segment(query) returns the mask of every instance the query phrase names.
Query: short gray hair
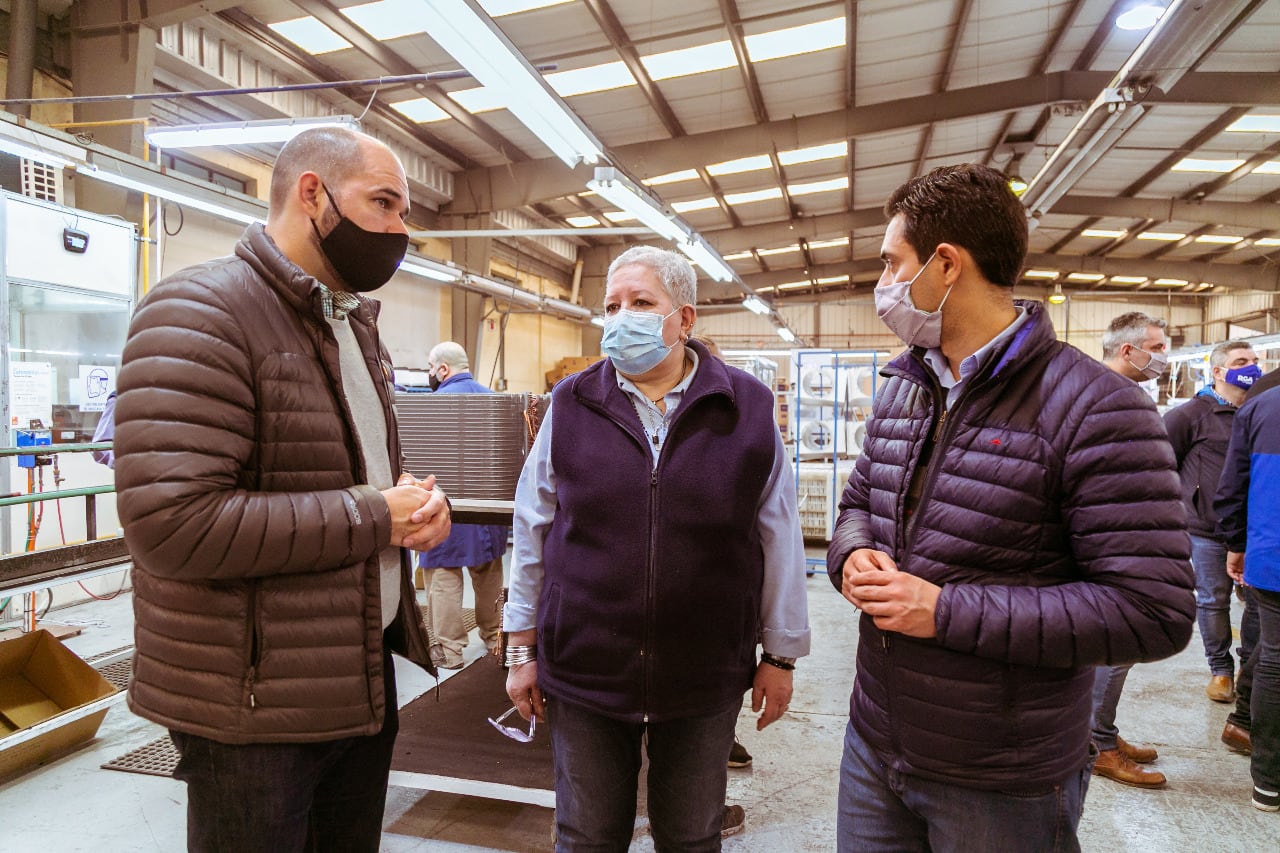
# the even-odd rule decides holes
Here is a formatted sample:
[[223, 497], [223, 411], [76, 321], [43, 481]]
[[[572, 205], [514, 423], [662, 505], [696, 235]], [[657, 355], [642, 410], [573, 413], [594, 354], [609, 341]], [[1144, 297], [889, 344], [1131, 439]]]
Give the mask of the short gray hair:
[[1165, 330], [1168, 324], [1164, 319], [1156, 318], [1142, 312], [1135, 311], [1123, 314], [1113, 319], [1102, 336], [1103, 359], [1111, 359], [1117, 356], [1121, 347], [1126, 344], [1139, 348], [1146, 338], [1148, 329], [1153, 326]]
[[1224, 367], [1228, 359], [1228, 352], [1238, 349], [1250, 349], [1252, 352], [1252, 346], [1249, 342], [1241, 340], [1231, 340], [1215, 345], [1211, 351], [1209, 358], [1211, 367]]
[[618, 268], [630, 265], [640, 265], [652, 270], [662, 283], [664, 288], [677, 307], [687, 304], [696, 306], [696, 274], [688, 260], [678, 253], [650, 246], [635, 246], [625, 251], [610, 263], [606, 279], [611, 279]]
[[452, 341], [444, 341], [433, 347], [428, 356], [428, 362], [436, 365], [445, 364], [454, 372], [468, 371], [470, 368], [468, 355], [461, 345]]

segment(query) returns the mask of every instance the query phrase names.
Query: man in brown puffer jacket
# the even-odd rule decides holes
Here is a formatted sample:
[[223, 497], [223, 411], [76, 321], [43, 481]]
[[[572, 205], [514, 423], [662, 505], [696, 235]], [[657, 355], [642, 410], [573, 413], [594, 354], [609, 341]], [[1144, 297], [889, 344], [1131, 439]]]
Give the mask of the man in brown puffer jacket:
[[377, 334], [378, 303], [358, 295], [388, 281], [407, 249], [408, 188], [402, 165], [389, 149], [364, 134], [316, 128], [284, 146], [273, 174], [268, 222], [248, 227], [231, 256], [188, 268], [163, 281], [137, 306], [118, 380], [115, 451], [119, 514], [134, 562], [136, 655], [128, 705], [138, 714], [167, 727], [182, 756], [174, 775], [188, 784], [188, 841], [191, 851], [378, 850], [397, 714], [392, 649], [432, 670], [405, 549], [432, 547], [450, 531], [447, 499], [433, 484], [402, 473], [388, 359]]

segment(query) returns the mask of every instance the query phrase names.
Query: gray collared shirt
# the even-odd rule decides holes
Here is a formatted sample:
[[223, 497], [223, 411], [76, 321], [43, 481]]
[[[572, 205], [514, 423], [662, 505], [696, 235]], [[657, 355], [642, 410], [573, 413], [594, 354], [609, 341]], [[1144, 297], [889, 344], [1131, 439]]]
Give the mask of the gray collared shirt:
[[953, 375], [948, 361], [940, 347], [932, 348], [925, 352], [924, 359], [937, 376], [941, 385], [946, 392], [945, 406], [948, 411], [959, 397], [968, 380], [979, 371], [992, 356], [1002, 349], [1024, 323], [1028, 315], [1023, 307], [1015, 305], [1017, 316], [1006, 328], [961, 362], [958, 379]]

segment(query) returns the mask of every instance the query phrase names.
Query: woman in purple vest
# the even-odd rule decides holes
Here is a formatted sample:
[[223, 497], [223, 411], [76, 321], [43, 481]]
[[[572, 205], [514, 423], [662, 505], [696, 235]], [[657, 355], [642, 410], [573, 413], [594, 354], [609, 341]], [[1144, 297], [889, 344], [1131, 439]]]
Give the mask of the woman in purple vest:
[[633, 247], [612, 262], [606, 283], [602, 360], [555, 386], [550, 409], [523, 470], [516, 494], [511, 588], [505, 611], [509, 695], [523, 718], [550, 721], [555, 770], [557, 851], [626, 850], [633, 834], [642, 745], [648, 755], [648, 815], [656, 850], [719, 850], [728, 757], [744, 692], [750, 688], [759, 730], [780, 718], [791, 699], [795, 659], [809, 652], [804, 556], [793, 474], [774, 419], [773, 392], [753, 377], [719, 361], [690, 337], [696, 317], [696, 275], [683, 256], [651, 247]]

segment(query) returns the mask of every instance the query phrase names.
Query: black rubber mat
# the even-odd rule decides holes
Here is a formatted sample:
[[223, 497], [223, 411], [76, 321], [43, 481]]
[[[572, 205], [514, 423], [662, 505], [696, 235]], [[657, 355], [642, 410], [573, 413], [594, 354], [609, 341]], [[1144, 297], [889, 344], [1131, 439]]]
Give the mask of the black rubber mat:
[[180, 756], [170, 737], [166, 735], [156, 740], [148, 743], [102, 765], [102, 769], [115, 770], [157, 776], [172, 776]]

